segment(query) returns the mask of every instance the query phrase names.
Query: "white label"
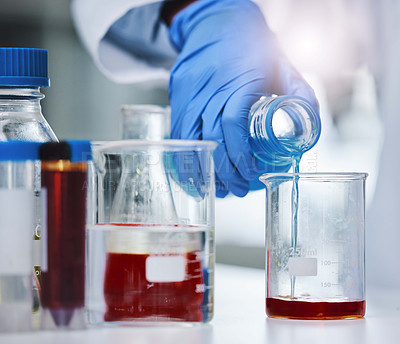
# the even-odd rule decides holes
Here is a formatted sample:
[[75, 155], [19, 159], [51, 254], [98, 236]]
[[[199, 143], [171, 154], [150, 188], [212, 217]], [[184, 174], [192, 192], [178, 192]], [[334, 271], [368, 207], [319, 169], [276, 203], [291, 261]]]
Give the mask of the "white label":
[[149, 256], [146, 260], [146, 280], [150, 282], [182, 282], [185, 278], [185, 272], [186, 260], [183, 255], [176, 255], [172, 256]]
[[33, 269], [32, 260], [32, 245], [34, 226], [34, 194], [33, 190], [15, 189], [6, 190], [0, 189], [0, 274], [27, 274], [31, 273]]
[[289, 274], [292, 276], [316, 276], [317, 274], [317, 258], [307, 258], [295, 257], [291, 257], [288, 262], [289, 270]]
[[41, 231], [40, 235], [41, 249], [41, 262], [40, 266], [42, 272], [47, 272], [48, 268], [48, 257], [47, 234], [47, 189], [42, 187], [41, 192]]
[[40, 266], [41, 264], [41, 240], [33, 240], [33, 266]]

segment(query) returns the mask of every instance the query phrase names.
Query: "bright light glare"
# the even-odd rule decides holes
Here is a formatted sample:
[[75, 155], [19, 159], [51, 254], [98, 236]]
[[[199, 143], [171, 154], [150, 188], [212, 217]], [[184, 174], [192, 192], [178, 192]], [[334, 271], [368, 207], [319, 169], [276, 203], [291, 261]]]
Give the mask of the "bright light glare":
[[298, 52], [300, 53], [302, 58], [309, 60], [314, 58], [318, 55], [319, 51], [318, 47], [322, 46], [321, 45], [320, 39], [321, 39], [318, 34], [314, 32], [315, 33], [310, 33], [306, 34], [302, 37], [299, 38], [297, 42], [298, 44]]
[[308, 29], [300, 29], [295, 32], [283, 42], [283, 47], [289, 57], [298, 68], [306, 70], [314, 69], [326, 56], [324, 56], [328, 48], [326, 42], [321, 31]]

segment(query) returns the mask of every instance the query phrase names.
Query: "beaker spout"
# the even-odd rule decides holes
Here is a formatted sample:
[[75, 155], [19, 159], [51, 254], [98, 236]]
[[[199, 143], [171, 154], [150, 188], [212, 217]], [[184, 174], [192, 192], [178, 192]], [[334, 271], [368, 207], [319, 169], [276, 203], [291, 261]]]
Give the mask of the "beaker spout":
[[267, 188], [272, 188], [283, 181], [286, 181], [293, 178], [293, 174], [289, 173], [265, 173], [259, 177], [259, 180], [263, 183], [264, 183]]
[[271, 182], [272, 182], [275, 177], [273, 175], [269, 174], [264, 174], [260, 176], [259, 179], [265, 186], [269, 187]]

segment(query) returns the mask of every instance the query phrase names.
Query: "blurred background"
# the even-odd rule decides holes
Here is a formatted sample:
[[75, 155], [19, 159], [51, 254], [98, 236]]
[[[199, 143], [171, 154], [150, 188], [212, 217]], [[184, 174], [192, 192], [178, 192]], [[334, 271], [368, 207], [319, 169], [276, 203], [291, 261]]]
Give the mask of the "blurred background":
[[[368, 172], [367, 193], [367, 209], [374, 193], [383, 136], [382, 122], [378, 109], [378, 82], [382, 72], [377, 53], [380, 38], [378, 14], [372, 0], [265, 0], [259, 2], [265, 12], [269, 25], [277, 35], [283, 49], [289, 58], [315, 90], [320, 103], [322, 122], [322, 135], [319, 144], [302, 159], [301, 172], [325, 171]], [[0, 0], [0, 47], [29, 47], [44, 48], [49, 51], [49, 71], [52, 87], [42, 90], [46, 97], [42, 103], [43, 113], [59, 138], [78, 138], [96, 140], [121, 139], [120, 108], [121, 104], [168, 104], [167, 80], [158, 84], [116, 85], [101, 74], [83, 47], [74, 30], [70, 12], [70, 0]], [[250, 192], [244, 199], [232, 197], [217, 201], [216, 221], [217, 262], [262, 268], [264, 264], [264, 215], [265, 191]], [[383, 1], [389, 9], [390, 1]]]

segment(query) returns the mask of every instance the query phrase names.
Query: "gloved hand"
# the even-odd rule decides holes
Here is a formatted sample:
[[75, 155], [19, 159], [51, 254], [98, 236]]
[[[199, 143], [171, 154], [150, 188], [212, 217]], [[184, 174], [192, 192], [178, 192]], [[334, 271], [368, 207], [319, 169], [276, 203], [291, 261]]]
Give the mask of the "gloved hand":
[[295, 94], [307, 99], [318, 108], [314, 93], [310, 87], [290, 64], [278, 48], [276, 40], [266, 23], [262, 13], [256, 4], [249, 0], [201, 0], [194, 2], [176, 14], [169, 29], [170, 40], [179, 52], [178, 58], [171, 72], [169, 87], [169, 94], [171, 106], [171, 138], [179, 139], [212, 140], [219, 143], [214, 155], [216, 172], [216, 189], [218, 197], [224, 197], [229, 191], [238, 196], [243, 196], [249, 191], [249, 182], [262, 172], [267, 172], [264, 165], [253, 156], [248, 140], [248, 116], [250, 108], [261, 96], [275, 94]]

